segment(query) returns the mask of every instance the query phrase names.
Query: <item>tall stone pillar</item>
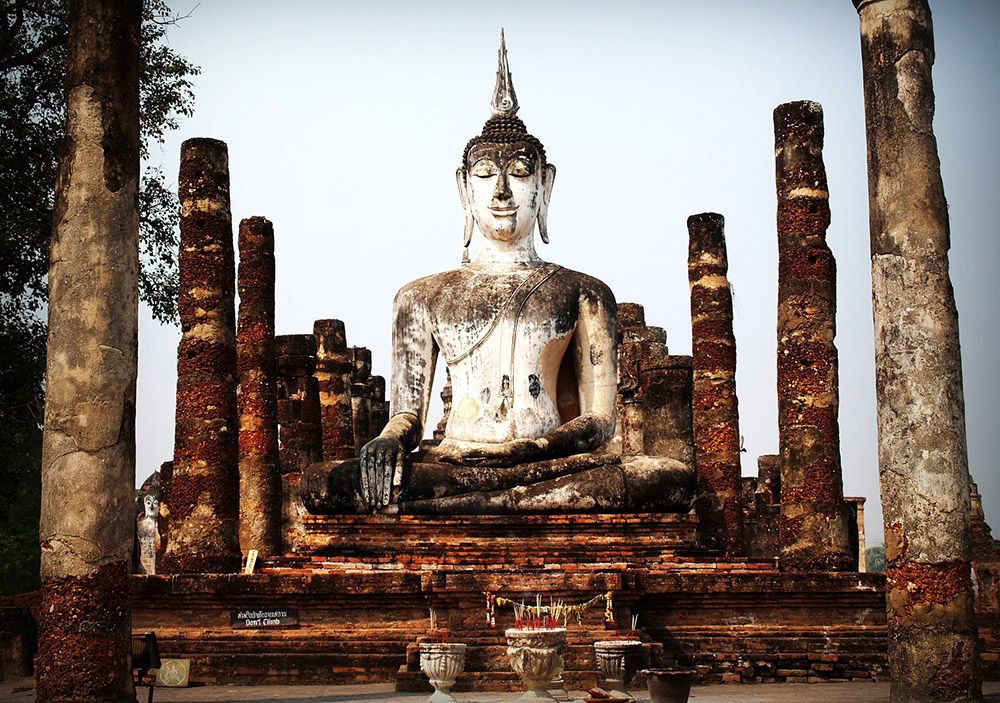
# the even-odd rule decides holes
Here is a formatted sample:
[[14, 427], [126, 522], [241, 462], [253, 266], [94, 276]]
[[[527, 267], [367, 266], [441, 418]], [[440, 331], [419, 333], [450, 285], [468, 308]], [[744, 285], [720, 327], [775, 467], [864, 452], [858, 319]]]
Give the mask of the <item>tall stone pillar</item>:
[[263, 217], [253, 217], [241, 221], [238, 238], [239, 250], [238, 289], [240, 301], [237, 335], [237, 351], [239, 434], [240, 545], [243, 552], [256, 548], [264, 556], [280, 555], [280, 483], [278, 467], [278, 441], [275, 342], [275, 278], [274, 235], [272, 223]]
[[822, 109], [818, 102], [800, 101], [781, 105], [774, 110], [779, 264], [777, 342], [777, 376], [781, 496], [780, 538], [782, 564], [787, 568], [801, 570], [850, 569], [853, 563], [842, 486], [838, 417], [838, 357], [834, 343], [836, 303], [836, 264], [825, 238], [830, 219], [826, 173], [822, 157], [824, 131]]
[[225, 142], [200, 137], [182, 143], [179, 189], [181, 204], [178, 307], [183, 335], [179, 346], [173, 478], [167, 500], [169, 514], [161, 572], [232, 572], [240, 569], [238, 472], [237, 463], [236, 363], [234, 296], [235, 277], [229, 192], [228, 150]]
[[315, 376], [318, 385], [322, 423], [323, 461], [351, 458], [356, 456], [354, 426], [352, 415], [351, 387], [354, 370], [354, 358], [346, 343], [346, 333], [342, 320], [315, 320], [314, 331], [316, 346]]
[[130, 612], [128, 602], [128, 575], [134, 540], [135, 416], [138, 301], [139, 67], [141, 3], [135, 0], [89, 0], [70, 2], [65, 89], [67, 113], [64, 145], [57, 174], [49, 285], [46, 393], [41, 474], [41, 583], [38, 648], [35, 661], [36, 691], [38, 701], [134, 701], [130, 663]]
[[715, 213], [702, 213], [688, 218], [689, 242], [688, 267], [692, 324], [693, 424], [698, 495], [696, 505], [702, 543], [731, 555], [739, 553], [743, 546], [739, 418], [735, 379], [736, 365], [736, 347], [733, 329], [732, 297], [727, 277], [728, 267], [723, 216]]
[[318, 384], [314, 375], [316, 362], [316, 344], [314, 335], [284, 335], [276, 337], [278, 379], [277, 388], [277, 407], [279, 427], [279, 455], [281, 478], [281, 530], [283, 551], [294, 551], [304, 536], [302, 520], [306, 512], [299, 495], [302, 473], [308, 466], [322, 460], [322, 441], [321, 418]]
[[934, 55], [931, 16], [927, 0], [854, 0], [860, 19], [867, 135], [880, 479], [886, 542], [886, 578], [892, 701], [979, 701], [981, 692], [970, 566], [970, 493], [957, 313], [949, 273], [949, 222], [932, 122], [934, 103], [931, 71]]

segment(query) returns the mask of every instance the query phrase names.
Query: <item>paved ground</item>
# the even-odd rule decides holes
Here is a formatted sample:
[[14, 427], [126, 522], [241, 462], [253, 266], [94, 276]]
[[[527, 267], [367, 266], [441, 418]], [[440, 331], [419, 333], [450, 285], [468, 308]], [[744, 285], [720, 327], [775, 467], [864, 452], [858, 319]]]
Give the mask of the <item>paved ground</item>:
[[[391, 683], [359, 686], [211, 686], [182, 689], [155, 689], [154, 703], [250, 703], [270, 700], [275, 703], [375, 703], [382, 701], [422, 703], [427, 700], [429, 694], [393, 693]], [[886, 703], [889, 699], [889, 683], [851, 684], [774, 684], [693, 686], [690, 701], [695, 703]], [[29, 678], [11, 681], [0, 681], [0, 701], [13, 703], [34, 701], [33, 681]], [[512, 701], [520, 697], [520, 693], [459, 693], [455, 696], [460, 703]], [[1000, 703], [1000, 682], [986, 682], [984, 686], [984, 703]], [[645, 691], [632, 691], [640, 703], [647, 703], [649, 699]], [[139, 701], [146, 701], [147, 688], [138, 689]]]

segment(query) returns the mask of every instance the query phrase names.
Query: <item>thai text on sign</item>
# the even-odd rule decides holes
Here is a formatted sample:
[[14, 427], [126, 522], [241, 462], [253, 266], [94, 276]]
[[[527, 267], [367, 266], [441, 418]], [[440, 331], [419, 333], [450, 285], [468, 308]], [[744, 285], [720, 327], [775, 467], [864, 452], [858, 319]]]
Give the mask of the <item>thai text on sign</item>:
[[236, 629], [249, 629], [294, 627], [298, 625], [297, 609], [286, 608], [284, 609], [259, 609], [231, 611], [231, 628]]

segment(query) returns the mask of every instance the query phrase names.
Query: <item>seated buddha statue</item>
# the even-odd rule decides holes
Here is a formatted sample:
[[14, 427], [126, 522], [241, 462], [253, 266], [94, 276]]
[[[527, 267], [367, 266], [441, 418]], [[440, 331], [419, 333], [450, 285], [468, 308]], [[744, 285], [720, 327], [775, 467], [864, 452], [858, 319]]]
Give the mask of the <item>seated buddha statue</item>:
[[[668, 457], [621, 456], [608, 449], [616, 424], [616, 301], [610, 289], [598, 279], [543, 261], [535, 251], [534, 230], [548, 243], [546, 217], [556, 171], [539, 140], [528, 133], [520, 118], [502, 36], [491, 116], [480, 134], [467, 143], [456, 177], [465, 216], [465, 250], [462, 267], [409, 282], [399, 290], [393, 303], [391, 417], [381, 434], [363, 447], [359, 458], [315, 464], [306, 470], [302, 485], [302, 499], [308, 511], [320, 514], [379, 512], [422, 514], [505, 514], [514, 513], [687, 511], [695, 493], [692, 466]], [[438, 355], [445, 357], [454, 398], [441, 444], [415, 453], [423, 434]], [[470, 262], [467, 250], [475, 227], [484, 236], [476, 258]]]

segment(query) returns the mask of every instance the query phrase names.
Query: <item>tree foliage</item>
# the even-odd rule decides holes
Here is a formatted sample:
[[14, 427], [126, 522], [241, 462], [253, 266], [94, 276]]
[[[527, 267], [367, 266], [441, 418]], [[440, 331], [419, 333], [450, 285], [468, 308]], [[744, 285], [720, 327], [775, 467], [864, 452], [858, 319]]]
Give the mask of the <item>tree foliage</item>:
[[867, 548], [865, 551], [866, 565], [867, 571], [873, 573], [881, 573], [885, 571], [885, 546], [882, 544]]
[[[0, 253], [0, 486], [0, 592], [14, 592], [30, 587], [37, 577], [37, 567], [26, 569], [22, 557], [36, 565], [40, 450], [45, 360], [45, 311], [55, 177], [65, 125], [64, 85], [66, 62], [67, 0], [0, 0]], [[169, 47], [165, 40], [168, 27], [181, 19], [172, 13], [164, 0], [145, 0], [142, 32], [140, 91], [140, 120], [143, 166], [140, 188], [140, 296], [161, 322], [176, 319], [178, 202], [159, 166], [149, 164], [150, 152], [193, 111], [193, 86], [190, 79], [201, 71]]]

